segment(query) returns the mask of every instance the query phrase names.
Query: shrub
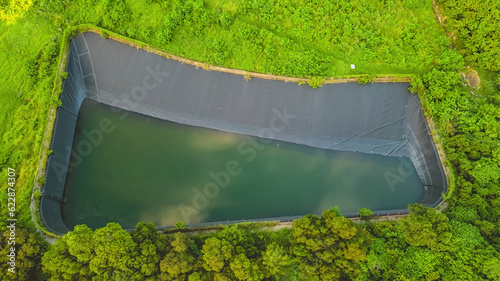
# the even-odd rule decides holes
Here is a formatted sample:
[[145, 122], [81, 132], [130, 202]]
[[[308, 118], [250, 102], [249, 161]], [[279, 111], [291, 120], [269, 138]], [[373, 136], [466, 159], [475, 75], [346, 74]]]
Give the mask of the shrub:
[[313, 89], [315, 89], [322, 86], [324, 81], [324, 78], [320, 77], [311, 77], [308, 82], [309, 86]]
[[363, 85], [368, 83], [369, 81], [370, 83], [374, 81], [375, 76], [373, 75], [363, 75], [361, 76], [360, 76], [358, 80], [358, 84], [359, 84]]
[[180, 220], [173, 226], [177, 229], [185, 229], [185, 224], [183, 220]]
[[38, 179], [38, 183], [41, 187], [45, 182], [45, 180], [46, 180], [44, 176], [40, 176]]
[[109, 37], [109, 34], [105, 31], [102, 31], [101, 36], [106, 39], [110, 38]]
[[61, 78], [65, 80], [66, 78], [67, 80], [68, 72], [62, 72], [61, 74]]

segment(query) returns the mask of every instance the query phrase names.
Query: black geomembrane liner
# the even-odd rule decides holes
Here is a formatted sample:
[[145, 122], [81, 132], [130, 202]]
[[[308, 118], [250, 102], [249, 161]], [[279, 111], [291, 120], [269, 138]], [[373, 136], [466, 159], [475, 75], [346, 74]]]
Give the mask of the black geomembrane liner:
[[[86, 98], [123, 109], [178, 123], [273, 139], [321, 148], [410, 158], [423, 184], [424, 195], [419, 203], [434, 208], [441, 200], [446, 188], [446, 179], [418, 97], [408, 92], [408, 83], [373, 83], [365, 85], [350, 83], [326, 85], [315, 90], [306, 85], [254, 78], [248, 82], [244, 77], [226, 73], [204, 70], [111, 40], [92, 33], [84, 33], [72, 38], [66, 69], [69, 74], [63, 84], [62, 107], [58, 108], [51, 146], [53, 153], [49, 156], [44, 193], [64, 197], [64, 187], [70, 156], [78, 113], [82, 102]], [[61, 202], [47, 196], [42, 196], [40, 204], [41, 219], [47, 228], [57, 234], [65, 234], [68, 230], [61, 217]], [[274, 118], [287, 117], [286, 126], [268, 134]], [[374, 213], [393, 214], [408, 212], [404, 210], [374, 210]]]

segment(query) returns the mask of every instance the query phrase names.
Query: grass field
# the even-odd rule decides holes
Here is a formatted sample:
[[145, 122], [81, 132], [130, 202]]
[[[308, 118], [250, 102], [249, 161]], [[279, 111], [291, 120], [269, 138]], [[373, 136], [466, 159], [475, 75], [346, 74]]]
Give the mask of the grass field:
[[[53, 57], [43, 62], [42, 58], [57, 32], [51, 23], [46, 18], [35, 13], [27, 13], [24, 18], [19, 18], [16, 22], [8, 24], [0, 20], [0, 59], [1, 63], [0, 72], [0, 132], [1, 138], [0, 163], [1, 173], [0, 177], [2, 190], [6, 190], [7, 184], [6, 175], [3, 171], [10, 167], [16, 169], [17, 179], [17, 193], [19, 197], [17, 201], [18, 219], [25, 221], [29, 220], [31, 215], [28, 207], [31, 187], [33, 184], [39, 156], [42, 137], [46, 126], [47, 116], [55, 76]], [[28, 63], [36, 61], [34, 70], [30, 77]], [[7, 214], [3, 211], [0, 226], [5, 224], [4, 216]], [[2, 202], [6, 201], [6, 193], [0, 193]]]
[[[95, 2], [95, 9], [90, 9], [91, 1], [75, 1], [68, 4], [61, 16], [77, 23], [91, 23], [147, 43], [161, 50], [198, 61], [231, 68], [290, 76], [336, 76], [358, 74], [399, 74], [422, 73], [430, 69], [450, 43], [443, 29], [435, 19], [430, 3], [409, 1], [367, 3], [358, 0], [334, 2], [320, 1], [306, 5], [300, 1], [268, 1], [256, 0], [204, 1], [200, 0], [157, 2], [153, 1], [127, 1], [119, 3]], [[350, 64], [356, 64], [356, 69], [352, 70]]]

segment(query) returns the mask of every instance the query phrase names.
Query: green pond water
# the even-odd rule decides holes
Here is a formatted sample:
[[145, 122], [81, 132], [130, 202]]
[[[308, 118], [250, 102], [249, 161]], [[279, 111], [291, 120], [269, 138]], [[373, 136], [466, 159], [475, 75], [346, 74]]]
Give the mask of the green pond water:
[[248, 136], [177, 124], [117, 109], [102, 104], [85, 100], [80, 111], [73, 146], [73, 152], [65, 187], [67, 202], [63, 206], [63, 220], [70, 229], [79, 224], [86, 224], [94, 228], [101, 227], [110, 222], [118, 222], [125, 228], [133, 228], [138, 221], [153, 222], [158, 226], [170, 226], [183, 219], [186, 224], [299, 216], [312, 213], [319, 215], [325, 210], [337, 205], [344, 214], [356, 212], [364, 206], [374, 211], [400, 209], [419, 201], [423, 193], [422, 185], [409, 159], [359, 153], [331, 151], [283, 142], [264, 140]]

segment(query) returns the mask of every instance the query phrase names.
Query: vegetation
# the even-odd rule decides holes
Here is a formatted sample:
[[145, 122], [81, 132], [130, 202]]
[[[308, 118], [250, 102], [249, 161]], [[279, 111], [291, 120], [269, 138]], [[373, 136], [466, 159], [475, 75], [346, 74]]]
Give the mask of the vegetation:
[[278, 231], [262, 231], [249, 224], [229, 226], [218, 232], [193, 236], [184, 233], [160, 234], [153, 224], [139, 223], [134, 232], [128, 233], [115, 223], [110, 223], [105, 227], [94, 231], [83, 225], [75, 227], [74, 231], [63, 236], [42, 258], [43, 271], [55, 280], [70, 280], [78, 278], [97, 280], [119, 280], [124, 278], [132, 280], [200, 280], [398, 280], [450, 280], [462, 278], [466, 280], [497, 280], [500, 276], [497, 266], [500, 259], [499, 253], [482, 237], [478, 228], [464, 221], [449, 218], [443, 214], [416, 204], [410, 206], [412, 214], [398, 223], [388, 222], [357, 224], [339, 215], [337, 210], [326, 210], [321, 217], [309, 215], [295, 221], [292, 229], [282, 229]]
[[[7, 273], [8, 247], [2, 247], [0, 279], [10, 280], [217, 280], [500, 280], [500, 274], [500, 118], [499, 7], [497, 1], [438, 0], [450, 38], [434, 18], [430, 1], [316, 1], [306, 4], [300, 1], [254, 0], [117, 1], [97, 0], [60, 1], [50, 0], [30, 1], [0, 1], [0, 129], [1, 143], [0, 157], [1, 245], [6, 245], [10, 234], [6, 227], [7, 167], [16, 169], [16, 244], [17, 254], [15, 275]], [[227, 227], [216, 233], [190, 235], [181, 233], [159, 234], [151, 224], [139, 223], [133, 233], [125, 232], [116, 222], [95, 230], [82, 226], [58, 239], [55, 245], [48, 245], [35, 230], [29, 207], [50, 108], [59, 104], [60, 80], [56, 80], [63, 37], [61, 31], [68, 32], [81, 23], [96, 25], [171, 53], [211, 64], [250, 71], [302, 77], [314, 77], [309, 82], [312, 87], [320, 86], [326, 76], [361, 75], [360, 83], [371, 82], [374, 76], [382, 74], [416, 74], [410, 89], [420, 95], [426, 115], [433, 118], [454, 180], [444, 213], [417, 205], [410, 205], [411, 215], [396, 222], [367, 220], [356, 225], [334, 209], [325, 211], [321, 217], [309, 215], [295, 221], [292, 228], [266, 232], [248, 224]], [[459, 73], [466, 65], [476, 68], [481, 77], [480, 87], [476, 90], [464, 87]], [[368, 219], [372, 213], [362, 208], [359, 215]], [[36, 202], [42, 194], [36, 193]]]
[[109, 223], [106, 227], [93, 231], [85, 226], [77, 226], [74, 231], [63, 236], [44, 256], [42, 260], [43, 270], [55, 279], [66, 279], [85, 278], [94, 280], [117, 280], [121, 278], [130, 278], [134, 280], [182, 280], [227, 280], [261, 280], [265, 277], [280, 276], [290, 269], [291, 260], [285, 249], [289, 247], [290, 230], [284, 230], [277, 232], [256, 232], [244, 225], [228, 227], [214, 234], [193, 236], [179, 232], [167, 235], [158, 233], [154, 224], [139, 223], [134, 232], [128, 233], [115, 223]]
[[373, 217], [373, 212], [370, 210], [366, 208], [361, 208], [363, 209], [359, 209], [358, 212], [361, 218], [367, 220], [365, 219], [369, 219]]
[[498, 30], [500, 19], [500, 15], [498, 12], [500, 9], [500, 2], [493, 0], [487, 0], [480, 3], [470, 0], [441, 0], [437, 2], [442, 6], [447, 18], [446, 23], [449, 30], [453, 35], [456, 47], [463, 56], [468, 64], [484, 69], [492, 71], [500, 71], [500, 34]]
[[[435, 20], [429, 2], [407, 1], [394, 1], [367, 4], [361, 0], [341, 1], [317, 1], [311, 6], [295, 1], [238, 0], [222, 1], [215, 0], [161, 1], [117, 1], [97, 0], [62, 2], [43, 0], [39, 5], [41, 10], [61, 17], [57, 27], [65, 27], [69, 20], [72, 24], [83, 23], [93, 24], [147, 43], [161, 50], [199, 61], [236, 69], [293, 76], [328, 76], [364, 73], [377, 74], [418, 73], [427, 71], [434, 65], [433, 59], [451, 43]], [[350, 68], [350, 64], [356, 64], [355, 71]]]

